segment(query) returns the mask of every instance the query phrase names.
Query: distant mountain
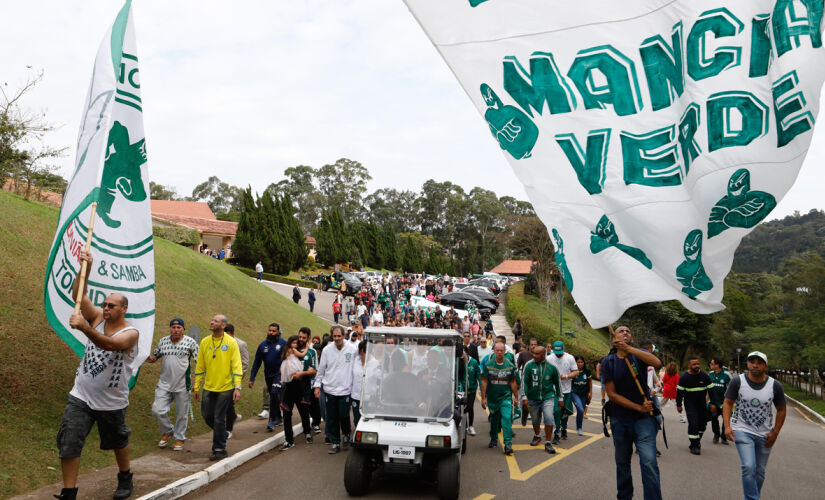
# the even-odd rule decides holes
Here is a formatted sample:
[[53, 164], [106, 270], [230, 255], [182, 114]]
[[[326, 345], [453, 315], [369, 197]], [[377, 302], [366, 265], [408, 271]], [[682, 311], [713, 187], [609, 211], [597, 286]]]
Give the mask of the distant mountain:
[[797, 212], [793, 215], [761, 224], [743, 239], [735, 254], [732, 271], [740, 273], [756, 273], [763, 272], [778, 274], [783, 262], [790, 257], [813, 252], [825, 257], [825, 211], [812, 209], [809, 213], [802, 215]]

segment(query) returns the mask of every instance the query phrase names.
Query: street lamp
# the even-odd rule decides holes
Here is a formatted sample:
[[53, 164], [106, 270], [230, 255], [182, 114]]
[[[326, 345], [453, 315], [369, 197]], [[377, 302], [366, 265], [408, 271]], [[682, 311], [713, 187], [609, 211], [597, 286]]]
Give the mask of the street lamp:
[[737, 348], [736, 350], [737, 354], [737, 370], [741, 372], [740, 359], [741, 348]]

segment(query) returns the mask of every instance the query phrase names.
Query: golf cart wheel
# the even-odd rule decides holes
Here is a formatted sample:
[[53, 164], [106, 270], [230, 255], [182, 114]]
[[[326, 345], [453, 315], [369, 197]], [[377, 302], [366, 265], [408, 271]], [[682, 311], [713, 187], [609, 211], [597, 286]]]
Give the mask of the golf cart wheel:
[[458, 498], [460, 489], [460, 463], [458, 454], [452, 454], [442, 458], [438, 463], [437, 470], [437, 489], [439, 500], [453, 500]]
[[345, 477], [344, 479], [346, 491], [352, 496], [360, 496], [365, 494], [368, 490], [371, 477], [370, 457], [364, 452], [357, 449], [352, 449], [348, 455], [345, 466]]

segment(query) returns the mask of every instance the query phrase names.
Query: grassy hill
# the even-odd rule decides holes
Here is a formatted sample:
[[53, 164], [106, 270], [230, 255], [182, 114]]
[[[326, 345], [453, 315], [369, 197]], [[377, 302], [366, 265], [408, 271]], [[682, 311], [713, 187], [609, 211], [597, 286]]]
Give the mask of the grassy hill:
[[549, 306], [538, 298], [524, 293], [525, 282], [521, 281], [509, 287], [507, 294], [506, 315], [508, 321], [512, 326], [517, 318], [521, 319], [524, 330], [524, 340], [534, 337], [545, 343], [557, 340], [561, 340], [565, 343], [566, 351], [574, 355], [582, 355], [586, 360], [591, 361], [598, 360], [611, 349], [609, 335], [589, 327], [572, 308], [569, 304], [563, 304], [562, 313], [562, 328], [564, 332], [570, 331], [574, 332], [575, 337], [559, 336], [559, 311], [557, 303]]
[[[72, 384], [79, 359], [50, 328], [43, 310], [43, 288], [45, 265], [57, 222], [58, 210], [0, 190], [0, 278], [6, 290], [0, 304], [0, 343], [3, 355], [0, 365], [0, 498], [60, 480], [60, 468], [55, 439], [66, 398]], [[279, 322], [285, 334], [295, 333], [300, 326], [308, 326], [315, 332], [327, 331], [328, 324], [289, 300], [225, 264], [164, 240], [155, 238], [156, 308], [155, 341], [168, 333], [168, 321], [175, 316], [183, 317], [189, 327], [195, 323], [208, 335], [208, 320], [216, 313], [224, 313], [236, 327], [237, 336], [247, 341], [251, 351], [264, 339], [266, 326], [273, 321]], [[151, 403], [160, 367], [158, 363], [144, 366], [132, 395], [127, 421], [132, 429], [131, 448], [134, 458], [156, 449], [157, 427], [151, 415]], [[88, 438], [82, 460], [83, 471], [115, 463], [112, 453], [99, 451], [97, 431], [93, 431]], [[238, 412], [246, 416], [254, 410], [260, 411], [260, 389], [244, 392]], [[208, 430], [200, 417], [190, 426], [189, 435], [197, 435]]]

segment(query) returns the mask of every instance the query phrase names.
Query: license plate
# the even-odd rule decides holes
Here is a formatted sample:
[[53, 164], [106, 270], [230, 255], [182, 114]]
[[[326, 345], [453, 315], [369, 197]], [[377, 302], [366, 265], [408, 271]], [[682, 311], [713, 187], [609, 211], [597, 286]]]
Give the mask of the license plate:
[[407, 446], [400, 446], [390, 445], [388, 448], [388, 454], [389, 458], [403, 459], [407, 459], [411, 460], [415, 458], [415, 448]]

